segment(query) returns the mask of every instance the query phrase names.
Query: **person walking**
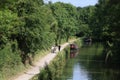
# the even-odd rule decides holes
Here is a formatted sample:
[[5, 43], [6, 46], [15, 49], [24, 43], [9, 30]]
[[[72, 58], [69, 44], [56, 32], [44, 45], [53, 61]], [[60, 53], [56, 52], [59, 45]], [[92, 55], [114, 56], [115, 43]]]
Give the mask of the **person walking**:
[[60, 52], [61, 47], [59, 44], [58, 49]]

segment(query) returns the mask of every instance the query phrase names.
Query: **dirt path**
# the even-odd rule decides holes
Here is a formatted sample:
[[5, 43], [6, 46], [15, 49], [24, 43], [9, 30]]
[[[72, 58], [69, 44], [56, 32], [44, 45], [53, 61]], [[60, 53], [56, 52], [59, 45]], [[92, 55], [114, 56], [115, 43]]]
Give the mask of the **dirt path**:
[[[32, 66], [31, 69], [30, 69], [27, 71], [26, 71], [21, 75], [14, 79], [15, 80], [29, 80], [30, 79], [39, 73], [40, 73], [40, 69], [44, 67], [46, 62], [48, 65], [52, 59], [53, 61], [53, 58], [57, 55], [58, 51], [57, 49], [56, 53], [50, 53], [45, 56], [41, 59], [35, 63], [35, 66]], [[72, 42], [76, 40], [72, 40], [68, 43], [65, 43], [61, 45], [61, 50], [62, 50], [68, 45], [70, 45], [68, 44]]]

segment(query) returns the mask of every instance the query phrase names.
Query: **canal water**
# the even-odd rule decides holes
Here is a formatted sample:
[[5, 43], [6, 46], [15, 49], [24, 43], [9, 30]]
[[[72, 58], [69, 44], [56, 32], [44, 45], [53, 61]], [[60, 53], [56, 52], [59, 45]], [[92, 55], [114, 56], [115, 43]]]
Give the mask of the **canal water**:
[[70, 59], [68, 59], [66, 65], [64, 69], [63, 75], [61, 76], [59, 80], [120, 80], [120, 68], [117, 66], [112, 65], [108, 64], [106, 64], [103, 57], [101, 57], [102, 51], [103, 53], [102, 45], [97, 43], [98, 44], [86, 45], [83, 46], [79, 49], [78, 54], [76, 52], [74, 57], [73, 55], [74, 54], [70, 55]]

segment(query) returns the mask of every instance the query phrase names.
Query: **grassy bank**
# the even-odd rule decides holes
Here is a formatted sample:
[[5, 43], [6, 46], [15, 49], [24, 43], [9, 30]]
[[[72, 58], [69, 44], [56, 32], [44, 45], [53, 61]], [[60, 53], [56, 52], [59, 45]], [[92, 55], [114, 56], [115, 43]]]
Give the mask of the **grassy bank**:
[[[29, 69], [30, 69], [31, 65], [27, 64], [28, 65], [25, 65], [21, 62], [20, 64], [13, 67], [12, 68], [7, 66], [5, 67], [4, 68], [4, 69], [0, 71], [0, 80], [12, 80], [22, 74]], [[34, 62], [38, 61], [38, 60], [44, 56], [49, 53], [50, 50], [39, 50], [41, 51], [37, 51], [35, 57], [34, 55], [33, 64], [34, 66]]]
[[54, 59], [49, 65], [47, 63], [46, 66], [41, 70], [39, 75], [37, 75], [30, 80], [55, 80], [59, 78], [60, 76], [61, 74], [62, 76], [64, 65], [65, 67], [66, 62], [66, 58], [67, 54], [66, 56], [66, 51], [69, 51], [69, 48], [67, 47], [62, 51], [58, 53], [58, 54]]
[[22, 72], [23, 70], [27, 70], [26, 69], [22, 63], [18, 65], [17, 65], [10, 69], [8, 68], [4, 68], [4, 70], [0, 71], [0, 80], [12, 80], [11, 77], [12, 76], [16, 75], [18, 72]]

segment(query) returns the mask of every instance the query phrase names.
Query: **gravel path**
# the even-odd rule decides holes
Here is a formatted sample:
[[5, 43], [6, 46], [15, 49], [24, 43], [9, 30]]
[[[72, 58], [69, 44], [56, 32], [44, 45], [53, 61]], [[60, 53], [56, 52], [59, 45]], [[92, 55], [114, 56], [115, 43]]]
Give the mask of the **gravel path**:
[[[58, 51], [57, 49], [56, 52], [57, 53], [50, 53], [45, 56], [41, 59], [35, 63], [35, 66], [32, 66], [31, 69], [30, 69], [22, 74], [23, 75], [20, 75], [16, 78], [13, 80], [29, 80], [36, 75], [40, 73], [40, 69], [44, 67], [46, 62], [48, 65], [52, 59], [53, 61], [53, 58], [57, 55]], [[61, 50], [62, 50], [68, 45], [69, 45], [70, 42], [74, 42], [76, 40], [72, 40], [68, 43], [65, 43], [61, 45]]]

